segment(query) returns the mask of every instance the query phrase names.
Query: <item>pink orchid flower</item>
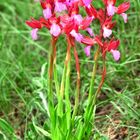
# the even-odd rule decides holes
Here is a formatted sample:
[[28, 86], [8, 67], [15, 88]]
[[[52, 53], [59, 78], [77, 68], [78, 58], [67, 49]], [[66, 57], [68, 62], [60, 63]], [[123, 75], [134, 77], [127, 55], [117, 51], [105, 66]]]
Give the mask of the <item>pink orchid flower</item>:
[[106, 5], [107, 9], [108, 16], [112, 16], [116, 13], [122, 16], [124, 20], [125, 24], [127, 21], [127, 15], [123, 12], [126, 12], [130, 7], [130, 2], [125, 2], [121, 4], [117, 7], [115, 7], [116, 1], [117, 0], [103, 0], [104, 4]]
[[37, 36], [38, 29], [40, 29], [44, 26], [39, 22], [41, 21], [36, 20], [32, 18], [31, 17], [31, 21], [26, 21], [26, 24], [32, 28], [33, 30], [31, 32], [31, 36], [33, 40], [37, 40], [38, 38], [38, 34]]

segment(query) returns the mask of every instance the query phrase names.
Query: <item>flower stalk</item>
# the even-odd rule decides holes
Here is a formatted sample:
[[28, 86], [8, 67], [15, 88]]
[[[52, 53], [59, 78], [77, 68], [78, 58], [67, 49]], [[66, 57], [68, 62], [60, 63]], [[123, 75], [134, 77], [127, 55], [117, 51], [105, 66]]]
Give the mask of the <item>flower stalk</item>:
[[88, 121], [87, 117], [89, 110], [90, 106], [91, 108], [91, 103], [93, 98], [92, 97], [94, 96], [94, 92], [93, 94], [94, 90], [95, 78], [96, 74], [98, 61], [100, 49], [99, 45], [95, 53], [94, 58], [94, 63], [93, 68], [92, 75], [90, 83], [90, 87], [89, 91], [88, 100], [87, 107], [85, 113], [85, 119], [84, 117], [85, 121], [86, 123]]
[[68, 41], [67, 46], [66, 58], [65, 59], [63, 72], [61, 82], [59, 95], [58, 104], [58, 111], [60, 116], [64, 115], [63, 114], [64, 104], [63, 106], [64, 101], [63, 101], [65, 93], [66, 92], [68, 91], [65, 91], [66, 81], [67, 74], [69, 77], [68, 69], [70, 66], [68, 68], [68, 66], [70, 62], [71, 54], [70, 56], [71, 45], [68, 35], [67, 37], [67, 43]]
[[89, 117], [89, 113], [91, 108], [93, 108], [92, 104], [92, 100], [93, 98], [91, 97], [95, 96], [93, 92], [94, 92], [95, 79], [97, 68], [99, 55], [100, 51], [100, 48], [99, 45], [95, 53], [94, 58], [94, 63], [93, 68], [92, 75], [90, 83], [90, 87], [89, 91], [88, 100], [87, 106], [84, 114], [84, 123], [81, 131], [80, 132], [79, 136], [79, 140], [83, 138], [85, 134], [86, 130], [88, 127], [90, 122]]
[[67, 130], [69, 130], [71, 125], [70, 121], [71, 123], [71, 109], [70, 94], [70, 76], [71, 62], [71, 48], [72, 46], [71, 41], [69, 36], [67, 36], [67, 40], [68, 44], [67, 51], [66, 59], [65, 63], [66, 67], [66, 73], [65, 88], [65, 93], [64, 91], [65, 95], [65, 107], [67, 122]]
[[57, 38], [56, 38], [52, 36], [52, 38], [50, 50], [49, 59], [48, 74], [48, 97], [47, 95], [48, 99], [48, 104], [50, 115], [50, 119], [52, 123], [51, 124], [51, 132], [53, 132], [53, 130], [55, 127], [55, 120], [54, 109], [55, 111], [54, 107], [53, 94], [53, 76], [54, 68], [54, 64], [56, 57], [56, 46]]
[[77, 114], [79, 103], [80, 89], [80, 67], [78, 54], [75, 46], [73, 46], [74, 51], [74, 55], [76, 64], [77, 78], [76, 88], [75, 95], [75, 102], [74, 109], [72, 117], [72, 119], [73, 121], [76, 114]]

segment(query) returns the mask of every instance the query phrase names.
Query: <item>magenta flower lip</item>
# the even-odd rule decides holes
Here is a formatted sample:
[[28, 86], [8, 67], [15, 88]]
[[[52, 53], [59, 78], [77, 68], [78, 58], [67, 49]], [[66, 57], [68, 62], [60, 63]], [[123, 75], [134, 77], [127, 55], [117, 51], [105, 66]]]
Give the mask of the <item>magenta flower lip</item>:
[[38, 28], [35, 29], [34, 28], [31, 32], [31, 35], [33, 40], [37, 40], [38, 38], [37, 31], [38, 33]]
[[90, 56], [90, 52], [91, 46], [86, 46], [84, 49], [84, 51], [87, 57], [88, 56], [89, 57]]
[[47, 19], [48, 19], [52, 17], [52, 12], [50, 8], [48, 6], [47, 8], [43, 10], [43, 14], [46, 20]]
[[61, 33], [61, 29], [60, 26], [55, 23], [54, 22], [51, 26], [50, 31], [51, 34], [56, 37]]

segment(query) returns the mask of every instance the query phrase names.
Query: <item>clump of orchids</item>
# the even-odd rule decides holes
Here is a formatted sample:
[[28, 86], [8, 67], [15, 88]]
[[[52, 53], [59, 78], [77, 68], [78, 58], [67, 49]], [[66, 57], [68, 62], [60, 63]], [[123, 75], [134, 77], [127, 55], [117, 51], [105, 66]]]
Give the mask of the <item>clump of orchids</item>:
[[[25, 23], [32, 28], [31, 35], [33, 40], [38, 40], [38, 30], [44, 28], [48, 29], [52, 37], [51, 41], [49, 61], [48, 72], [47, 95], [49, 112], [48, 115], [49, 124], [50, 124], [49, 130], [43, 130], [47, 132], [47, 137], [53, 140], [76, 140], [84, 140], [82, 139], [88, 140], [94, 137], [95, 132], [94, 127], [94, 120], [96, 103], [96, 99], [99, 94], [105, 78], [106, 72], [106, 53], [109, 52], [113, 55], [113, 57], [117, 62], [120, 58], [120, 51], [119, 53], [118, 48], [120, 41], [112, 37], [112, 30], [116, 23], [116, 21], [113, 21], [113, 16], [116, 14], [120, 15], [123, 19], [126, 24], [127, 20], [127, 15], [125, 12], [130, 8], [130, 2], [125, 2], [116, 7], [116, 0], [103, 0], [104, 8], [96, 9], [93, 5], [91, 0], [40, 0], [40, 3], [43, 10], [43, 16], [38, 20], [33, 18]], [[95, 51], [94, 58], [94, 64], [91, 79], [87, 100], [87, 104], [82, 113], [78, 111], [79, 106], [80, 86], [80, 67], [78, 54], [76, 44], [76, 42], [81, 43], [86, 45], [84, 51], [87, 56], [90, 56], [90, 51], [93, 46]], [[58, 76], [56, 64], [56, 55], [57, 49], [56, 44], [58, 39], [60, 35], [65, 35], [67, 42], [67, 48], [66, 55], [62, 77], [61, 81], [59, 81]], [[75, 90], [75, 104], [73, 105], [71, 104], [70, 95], [70, 82], [71, 60], [71, 51], [73, 51], [76, 66], [75, 67], [77, 74], [77, 82]], [[96, 91], [94, 88], [94, 84], [97, 66], [98, 58], [101, 53], [103, 63], [103, 67], [102, 78]], [[96, 20], [98, 20], [100, 25], [100, 29], [99, 34], [95, 35], [90, 25]], [[83, 18], [80, 8], [84, 10], [86, 14]], [[86, 35], [82, 33], [86, 32]]]

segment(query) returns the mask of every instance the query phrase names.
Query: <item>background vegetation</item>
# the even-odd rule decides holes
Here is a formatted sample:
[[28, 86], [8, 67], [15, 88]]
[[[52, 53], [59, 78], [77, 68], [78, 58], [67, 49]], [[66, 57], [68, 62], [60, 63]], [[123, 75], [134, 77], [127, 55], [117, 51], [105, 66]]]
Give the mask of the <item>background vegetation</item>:
[[[47, 121], [45, 123], [46, 111], [39, 93], [43, 88], [46, 82], [45, 78], [47, 75], [44, 69], [45, 65], [47, 65], [48, 51], [50, 40], [50, 35], [45, 29], [39, 32], [40, 36], [39, 40], [34, 42], [29, 35], [30, 29], [25, 25], [25, 21], [31, 16], [37, 18], [42, 15], [39, 3], [34, 3], [33, 0], [0, 0], [0, 139], [8, 139], [10, 140], [11, 136], [15, 139], [19, 136], [19, 139], [46, 139], [42, 134], [47, 127]], [[105, 83], [102, 89], [102, 92], [98, 100], [96, 116], [96, 128], [98, 133], [96, 139], [129, 140], [139, 140], [140, 138], [140, 96], [140, 0], [131, 0], [131, 7], [128, 12], [129, 18], [128, 23], [124, 24], [123, 20], [116, 15], [117, 25], [115, 33], [114, 31], [115, 36], [121, 40], [120, 50], [121, 52], [121, 60], [116, 63], [110, 54], [108, 54], [107, 63], [107, 75]], [[83, 46], [76, 44], [79, 48], [79, 52], [81, 67], [82, 85], [81, 92], [83, 101], [89, 86], [90, 74], [93, 62], [92, 60], [93, 56], [89, 58], [86, 57], [83, 51]], [[63, 59], [65, 55], [64, 51], [66, 48], [63, 36], [59, 41], [58, 46], [58, 54], [57, 52], [60, 74], [62, 71]], [[99, 2], [95, 0], [93, 3], [97, 6], [100, 6]], [[76, 81], [72, 80], [72, 88], [74, 88], [75, 82]], [[100, 77], [99, 75], [96, 82], [99, 83]], [[72, 78], [76, 76], [73, 71]], [[118, 0], [118, 3], [122, 2], [124, 0]], [[100, 75], [100, 64], [98, 74]], [[93, 27], [96, 33], [96, 27]]]

